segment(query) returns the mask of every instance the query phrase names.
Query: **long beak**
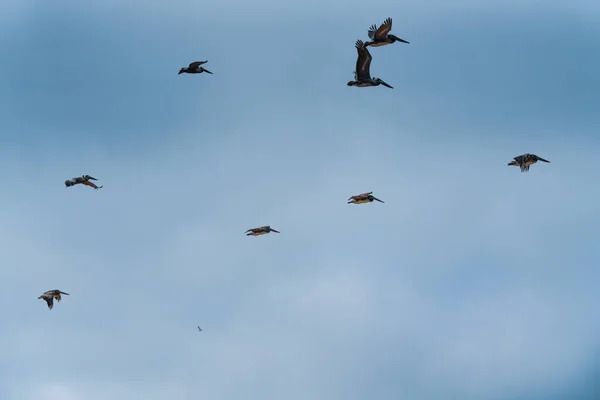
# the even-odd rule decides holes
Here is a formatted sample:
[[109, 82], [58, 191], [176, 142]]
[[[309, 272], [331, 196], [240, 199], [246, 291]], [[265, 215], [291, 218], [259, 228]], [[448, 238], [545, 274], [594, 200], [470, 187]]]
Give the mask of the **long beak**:
[[93, 180], [98, 180], [96, 178], [89, 176], [88, 175], [88, 179]]
[[398, 41], [409, 44], [411, 43], [407, 41], [400, 38], [397, 38], [397, 42]]
[[538, 157], [538, 160], [541, 161], [548, 163], [549, 163], [551, 162], [542, 158]]
[[381, 84], [389, 88], [393, 89], [393, 87], [385, 82], [381, 80]]
[[272, 233], [273, 232], [280, 233], [280, 232], [276, 230], [271, 228]]
[[213, 73], [205, 69], [204, 68], [204, 72], [206, 72], [210, 74], [214, 74]]
[[66, 295], [70, 295], [70, 294], [65, 292], [59, 291], [59, 293]]
[[247, 233], [252, 231], [252, 229], [250, 229], [246, 231], [243, 233]]
[[385, 202], [373, 196], [373, 199], [380, 202], [385, 203]]

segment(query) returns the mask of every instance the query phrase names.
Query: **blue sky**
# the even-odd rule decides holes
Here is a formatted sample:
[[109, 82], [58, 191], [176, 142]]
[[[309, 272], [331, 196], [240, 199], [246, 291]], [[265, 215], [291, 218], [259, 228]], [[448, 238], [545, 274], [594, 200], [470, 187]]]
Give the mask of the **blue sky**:
[[[423, 1], [404, 4], [385, 0], [366, 9], [359, 1], [160, 2], [7, 0], [0, 18], [0, 126], [2, 133], [0, 156], [4, 186], [0, 213], [2, 301], [5, 307], [0, 330], [0, 396], [1, 400], [60, 399], [64, 400], [205, 398], [210, 399], [321, 399], [594, 400], [599, 394], [600, 318], [598, 311], [600, 194], [598, 161], [600, 114], [600, 6], [594, 1]], [[372, 49], [371, 72], [396, 88], [347, 88], [356, 60], [355, 39], [366, 39], [369, 25], [394, 18], [393, 33], [411, 42]], [[532, 152], [552, 161], [534, 165], [526, 175], [506, 165], [515, 155]], [[95, 175], [104, 189], [64, 188], [64, 180], [83, 174]], [[71, 293], [50, 312], [37, 296], [54, 287]], [[212, 75], [176, 75], [190, 61], [208, 59]], [[346, 205], [348, 196], [371, 190], [386, 204]], [[270, 224], [282, 233], [246, 238], [245, 229]]]

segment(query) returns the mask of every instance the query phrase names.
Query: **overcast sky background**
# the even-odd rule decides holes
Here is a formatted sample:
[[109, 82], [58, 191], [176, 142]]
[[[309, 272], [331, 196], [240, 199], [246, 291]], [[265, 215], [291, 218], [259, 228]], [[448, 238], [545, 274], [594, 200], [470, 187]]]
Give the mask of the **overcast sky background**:
[[[0, 276], [3, 311], [0, 327], [0, 400], [198, 399], [339, 400], [594, 400], [600, 397], [599, 227], [600, 71], [600, 4], [596, 1], [468, 0], [361, 3], [357, 1], [128, 1], [4, 0], [0, 17], [0, 173], [2, 177]], [[396, 88], [347, 88], [356, 60], [355, 39], [367, 40], [368, 27], [389, 17], [394, 19], [393, 34], [411, 42], [372, 49], [371, 72]], [[505, 164], [527, 151], [552, 161], [534, 165], [527, 174]], [[213, 75], [177, 75], [179, 68], [206, 58]], [[348, 196], [372, 190], [386, 204], [346, 205]], [[64, 180], [87, 173], [105, 188], [65, 187]], [[55, 288], [71, 293], [50, 311], [38, 295]], [[269, 224], [282, 233], [258, 237], [244, 236], [245, 229]]]

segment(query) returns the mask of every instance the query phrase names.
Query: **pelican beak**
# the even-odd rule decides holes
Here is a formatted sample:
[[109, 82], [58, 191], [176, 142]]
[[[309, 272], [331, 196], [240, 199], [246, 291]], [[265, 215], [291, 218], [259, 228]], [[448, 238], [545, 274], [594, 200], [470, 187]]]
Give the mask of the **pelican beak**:
[[273, 232], [280, 233], [280, 232], [276, 230], [271, 228], [272, 233]]
[[373, 196], [373, 199], [379, 202], [385, 203], [385, 202]]
[[71, 295], [68, 293], [60, 291], [60, 293], [66, 295]]
[[98, 180], [96, 178], [89, 176], [88, 175], [88, 179], [93, 180]]
[[548, 163], [549, 163], [551, 162], [542, 158], [538, 157], [538, 160], [541, 161]]
[[204, 69], [204, 72], [211, 74], [214, 74], [208, 70]]
[[380, 80], [381, 84], [389, 88], [393, 89], [393, 87], [382, 80]]

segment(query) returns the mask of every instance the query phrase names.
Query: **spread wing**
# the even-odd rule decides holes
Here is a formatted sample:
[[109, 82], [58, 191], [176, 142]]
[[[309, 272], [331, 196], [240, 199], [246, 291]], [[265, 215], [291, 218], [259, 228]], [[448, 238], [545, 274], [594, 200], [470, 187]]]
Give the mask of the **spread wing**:
[[370, 72], [370, 65], [372, 58], [368, 50], [364, 45], [364, 42], [361, 40], [356, 40], [355, 46], [357, 50], [358, 56], [356, 66], [356, 73], [358, 80], [371, 79]]
[[197, 70], [199, 66], [206, 63], [208, 61], [196, 61], [189, 64], [189, 70]]
[[368, 35], [371, 40], [380, 41], [384, 40], [392, 28], [392, 18], [387, 18], [381, 26], [376, 30], [376, 25], [372, 25], [369, 30]]
[[519, 164], [521, 164], [525, 162], [526, 155], [519, 155], [521, 156], [514, 157], [514, 160]]
[[53, 297], [50, 295], [43, 294], [43, 295], [38, 298], [40, 298], [46, 301], [48, 308], [51, 309], [53, 308]]

